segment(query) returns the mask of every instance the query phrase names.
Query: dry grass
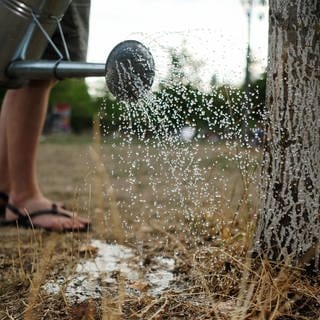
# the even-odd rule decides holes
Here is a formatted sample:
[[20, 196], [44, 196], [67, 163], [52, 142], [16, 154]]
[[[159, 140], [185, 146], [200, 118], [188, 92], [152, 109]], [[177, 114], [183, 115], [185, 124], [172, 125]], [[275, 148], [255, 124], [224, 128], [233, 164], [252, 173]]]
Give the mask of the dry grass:
[[[250, 175], [244, 176], [233, 163], [223, 174], [230, 183], [219, 193], [223, 198], [218, 198], [213, 210], [206, 194], [199, 192], [197, 206], [187, 203], [194, 212], [194, 217], [179, 215], [180, 204], [175, 201], [166, 201], [170, 184], [175, 182], [164, 175], [157, 185], [157, 203], [166, 203], [161, 214], [155, 215], [152, 209], [154, 199], [150, 190], [150, 171], [147, 164], [136, 169], [137, 182], [128, 189], [126, 165], [146, 152], [140, 145], [123, 146], [102, 145], [98, 135], [92, 145], [82, 144], [42, 144], [39, 159], [42, 184], [46, 193], [54, 199], [66, 201], [66, 205], [75, 209], [82, 214], [89, 215], [93, 222], [93, 230], [88, 234], [50, 234], [37, 230], [24, 230], [13, 228], [3, 229], [1, 234], [0, 265], [0, 319], [101, 319], [105, 320], [128, 319], [274, 319], [318, 319], [320, 315], [320, 290], [316, 279], [310, 280], [301, 270], [284, 265], [273, 265], [265, 261], [254, 263], [247, 258], [255, 223], [256, 201], [255, 186], [250, 179]], [[72, 303], [66, 298], [64, 290], [55, 295], [48, 294], [41, 288], [47, 279], [67, 278], [72, 274], [81, 254], [80, 247], [92, 238], [125, 243], [140, 255], [146, 269], [152, 258], [160, 253], [175, 260], [175, 279], [168, 290], [157, 296], [150, 296], [142, 285], [137, 294], [130, 294], [126, 289], [128, 282], [121, 274], [117, 274], [117, 284], [111, 287], [101, 283], [102, 299], [90, 299], [80, 303]], [[229, 151], [221, 147], [218, 153], [204, 145], [198, 148], [196, 157], [205, 159], [200, 165], [208, 172], [206, 181], [202, 181], [215, 195], [220, 186], [219, 171], [225, 164], [223, 158]], [[157, 148], [146, 150], [151, 158], [156, 160]], [[140, 194], [144, 201], [132, 201], [131, 195]], [[164, 171], [168, 169], [164, 160], [159, 169]]]

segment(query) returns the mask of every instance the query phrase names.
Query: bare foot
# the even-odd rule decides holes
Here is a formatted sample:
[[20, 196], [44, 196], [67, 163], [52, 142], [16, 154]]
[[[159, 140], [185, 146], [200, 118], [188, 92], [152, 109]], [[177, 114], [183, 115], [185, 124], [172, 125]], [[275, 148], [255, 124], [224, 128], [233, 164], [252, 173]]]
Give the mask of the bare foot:
[[[18, 209], [21, 214], [25, 216], [31, 215], [31, 219], [32, 223], [35, 227], [40, 228], [48, 229], [56, 231], [84, 229], [88, 226], [90, 222], [88, 219], [77, 216], [76, 214], [72, 212], [62, 208], [61, 206], [57, 205], [58, 214], [54, 213], [43, 214], [32, 217], [32, 213], [39, 211], [52, 209], [52, 202], [46, 198], [41, 196], [40, 196], [26, 200], [22, 203], [8, 202], [13, 206]], [[5, 219], [8, 221], [14, 221], [18, 218], [18, 214], [13, 211], [10, 207], [7, 207], [5, 215]]]

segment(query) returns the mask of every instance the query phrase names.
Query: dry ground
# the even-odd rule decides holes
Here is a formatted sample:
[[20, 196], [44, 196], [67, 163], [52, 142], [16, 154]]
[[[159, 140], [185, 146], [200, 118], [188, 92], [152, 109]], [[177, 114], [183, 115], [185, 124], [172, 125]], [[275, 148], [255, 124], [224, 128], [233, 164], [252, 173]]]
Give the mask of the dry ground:
[[[59, 138], [55, 141], [46, 141], [40, 145], [39, 164], [41, 183], [46, 194], [55, 200], [64, 201], [68, 207], [90, 217], [94, 223], [92, 231], [85, 234], [61, 234], [15, 228], [5, 228], [1, 230], [0, 269], [0, 319], [226, 319], [316, 319], [320, 317], [319, 304], [320, 293], [317, 285], [304, 277], [300, 271], [292, 268], [277, 268], [265, 262], [253, 267], [246, 257], [254, 228], [257, 202], [256, 187], [258, 182], [253, 162], [246, 166], [246, 159], [236, 159], [229, 154], [235, 151], [223, 146], [214, 148], [206, 143], [164, 152], [155, 147], [136, 144], [107, 143], [103, 145], [80, 138], [64, 141]], [[116, 241], [131, 247], [141, 258], [146, 269], [154, 256], [160, 254], [175, 259], [175, 279], [167, 290], [156, 296], [149, 295], [144, 283], [135, 283], [135, 295], [130, 294], [126, 289], [128, 282], [120, 273], [114, 276], [118, 280], [114, 286], [101, 288], [102, 297], [72, 304], [66, 297], [63, 291], [55, 295], [48, 294], [41, 286], [49, 279], [68, 278], [83, 255], [90, 259], [94, 252], [84, 247], [92, 238], [108, 242]], [[259, 157], [259, 153], [251, 153], [250, 159]]]

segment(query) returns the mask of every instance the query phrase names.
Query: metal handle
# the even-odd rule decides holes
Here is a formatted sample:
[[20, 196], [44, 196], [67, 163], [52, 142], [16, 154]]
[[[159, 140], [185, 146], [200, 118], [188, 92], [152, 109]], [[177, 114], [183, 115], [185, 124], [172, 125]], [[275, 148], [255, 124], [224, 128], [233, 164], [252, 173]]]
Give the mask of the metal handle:
[[105, 64], [101, 63], [74, 62], [70, 61], [62, 61], [40, 60], [35, 61], [31, 60], [26, 60], [22, 61], [14, 61], [10, 63], [8, 67], [6, 72], [7, 76], [11, 78], [15, 78], [25, 80], [33, 80], [56, 79], [74, 78], [95, 77], [99, 77], [107, 75], [105, 69], [106, 69]]

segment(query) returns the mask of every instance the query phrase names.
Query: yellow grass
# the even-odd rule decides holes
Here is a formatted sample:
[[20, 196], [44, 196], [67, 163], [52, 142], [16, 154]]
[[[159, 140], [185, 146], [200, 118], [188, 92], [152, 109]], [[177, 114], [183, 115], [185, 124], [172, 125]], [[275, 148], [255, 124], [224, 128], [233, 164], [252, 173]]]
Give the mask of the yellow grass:
[[[213, 319], [219, 320], [264, 319], [317, 319], [320, 293], [319, 286], [311, 281], [299, 270], [285, 265], [273, 265], [265, 260], [258, 263], [250, 261], [247, 256], [254, 230], [257, 204], [256, 181], [253, 177], [253, 170], [246, 178], [233, 163], [224, 172], [224, 179], [230, 182], [224, 190], [220, 190], [218, 177], [222, 166], [228, 161], [223, 157], [231, 151], [222, 146], [217, 150], [205, 144], [198, 146], [196, 157], [206, 159], [200, 164], [207, 173], [205, 182], [215, 195], [218, 190], [223, 198], [217, 197], [217, 203], [208, 202], [208, 194], [198, 193], [198, 205], [188, 204], [193, 211], [194, 217], [184, 217], [179, 211], [179, 203], [165, 200], [168, 191], [176, 182], [165, 175], [157, 185], [156, 201], [165, 205], [159, 207], [160, 213], [156, 217], [151, 211], [154, 200], [149, 184], [151, 172], [146, 165], [136, 168], [136, 185], [131, 186], [130, 193], [126, 193], [128, 183], [125, 167], [130, 165], [134, 155], [139, 156], [147, 154], [159, 164], [159, 171], [170, 169], [156, 157], [156, 148], [145, 150], [139, 145], [120, 145], [102, 144], [97, 124], [93, 144], [79, 144], [69, 145], [44, 143], [41, 147], [39, 157], [41, 182], [46, 193], [55, 200], [62, 200], [83, 215], [89, 215], [93, 223], [93, 230], [87, 234], [49, 234], [37, 230], [3, 229], [0, 237], [3, 244], [0, 250], [0, 300], [0, 319], [101, 319], [105, 320], [132, 319]], [[169, 289], [158, 296], [150, 296], [143, 288], [137, 296], [130, 295], [126, 290], [128, 282], [121, 274], [117, 275], [117, 285], [109, 288], [102, 282], [102, 298], [97, 300], [89, 300], [80, 304], [72, 304], [66, 297], [63, 291], [54, 296], [46, 293], [41, 287], [47, 280], [72, 275], [81, 254], [81, 246], [89, 243], [92, 238], [129, 245], [141, 258], [147, 270], [150, 259], [159, 254], [174, 258], [176, 280]], [[137, 191], [144, 201], [134, 202], [131, 197]], [[87, 260], [94, 254], [89, 247], [84, 256]], [[171, 158], [181, 156], [172, 152]]]

